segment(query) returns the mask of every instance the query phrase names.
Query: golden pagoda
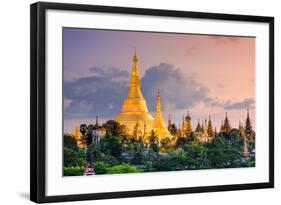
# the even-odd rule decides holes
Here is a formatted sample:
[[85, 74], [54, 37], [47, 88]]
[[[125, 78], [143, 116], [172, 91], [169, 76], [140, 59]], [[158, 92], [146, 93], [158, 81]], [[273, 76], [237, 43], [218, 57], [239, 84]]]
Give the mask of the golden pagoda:
[[161, 104], [160, 91], [158, 90], [157, 98], [156, 111], [155, 117], [153, 123], [153, 129], [156, 133], [156, 134], [160, 139], [166, 137], [171, 137], [171, 135], [167, 128], [166, 129], [165, 123], [162, 116], [161, 108]]
[[82, 134], [81, 133], [79, 128], [78, 127], [74, 127], [76, 128], [71, 132], [71, 136], [75, 139], [78, 147], [81, 148], [85, 148], [85, 145]]
[[139, 74], [137, 62], [136, 48], [134, 51], [133, 62], [130, 81], [129, 88], [127, 96], [123, 102], [121, 110], [117, 115], [115, 119], [117, 121], [120, 123], [125, 125], [129, 130], [132, 134], [137, 123], [138, 125], [140, 130], [145, 130], [145, 132], [147, 132], [151, 131], [152, 127], [153, 118], [149, 111], [148, 111], [145, 99], [142, 94], [140, 86]]

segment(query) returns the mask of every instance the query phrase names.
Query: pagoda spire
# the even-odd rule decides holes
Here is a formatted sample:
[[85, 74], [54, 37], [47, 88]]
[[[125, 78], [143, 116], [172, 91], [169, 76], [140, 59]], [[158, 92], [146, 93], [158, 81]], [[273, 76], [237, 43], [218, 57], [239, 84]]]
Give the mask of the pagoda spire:
[[200, 132], [203, 133], [202, 128], [200, 124], [200, 120], [198, 117], [198, 121], [197, 126], [195, 130], [195, 132], [200, 133]]
[[211, 119], [211, 117], [209, 114], [209, 118], [207, 130], [208, 136], [211, 137], [213, 136], [213, 131]]
[[192, 129], [191, 123], [191, 119], [189, 111], [187, 111], [187, 115], [185, 119], [185, 123], [186, 123], [185, 127], [186, 131], [186, 135], [189, 135], [191, 133]]
[[183, 136], [185, 133], [185, 125], [184, 114], [182, 117], [182, 121], [181, 132]]
[[224, 124], [222, 119], [221, 123], [220, 132], [224, 132]]
[[98, 124], [98, 116], [96, 116], [96, 121], [95, 125], [98, 126], [99, 122]]
[[245, 130], [242, 123], [239, 121], [239, 132], [243, 142], [243, 154], [245, 157], [249, 155], [248, 144], [246, 135]]
[[231, 126], [230, 126], [227, 114], [227, 112], [225, 113], [224, 128], [224, 132], [228, 133], [229, 134], [231, 130]]
[[137, 60], [136, 47], [134, 47], [134, 53], [133, 60], [134, 64], [137, 64]]
[[161, 102], [160, 91], [158, 88], [157, 93], [157, 98], [156, 113], [159, 113], [157, 114], [161, 115], [162, 118], [161, 106]]
[[245, 133], [248, 141], [252, 143], [254, 142], [254, 133], [252, 127], [250, 118], [249, 113], [249, 109], [247, 109], [247, 116], [245, 126]]
[[138, 61], [136, 52], [136, 48], [134, 48], [133, 64], [132, 66], [131, 77], [130, 86], [140, 86], [139, 75], [138, 67], [137, 63]]
[[129, 130], [129, 132], [133, 133], [136, 123], [138, 122], [142, 130], [145, 122], [147, 132], [150, 132], [152, 129], [153, 116], [150, 114], [147, 108], [146, 101], [141, 91], [141, 87], [139, 77], [139, 72], [137, 63], [138, 61], [136, 50], [134, 48], [133, 62], [131, 70], [131, 74], [128, 93], [122, 104], [121, 110], [117, 115], [115, 119], [117, 121], [121, 124], [125, 125]]
[[168, 123], [171, 124], [171, 115], [169, 113]]
[[215, 125], [214, 131], [214, 135], [216, 138], [217, 134], [217, 130]]
[[205, 118], [204, 128], [204, 132], [203, 132], [206, 137], [208, 137], [208, 130], [207, 119]]
[[170, 131], [172, 125], [171, 120], [171, 115], [169, 113], [168, 126], [168, 130]]
[[156, 133], [160, 138], [165, 137], [169, 137], [171, 136], [169, 132], [165, 126], [165, 123], [162, 116], [161, 107], [161, 103], [160, 90], [158, 89], [157, 93], [157, 97], [156, 112], [155, 117], [153, 123], [153, 128]]

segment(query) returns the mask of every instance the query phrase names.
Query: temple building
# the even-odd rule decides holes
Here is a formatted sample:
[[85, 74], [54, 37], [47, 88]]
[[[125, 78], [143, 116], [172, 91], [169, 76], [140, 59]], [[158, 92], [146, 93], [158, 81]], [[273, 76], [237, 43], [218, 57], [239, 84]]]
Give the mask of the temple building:
[[211, 116], [209, 116], [209, 119], [207, 129], [208, 137], [210, 138], [214, 136], [214, 132], [212, 126]]
[[198, 118], [198, 122], [195, 130], [196, 133], [201, 133], [202, 135], [203, 131], [202, 128], [200, 124], [200, 120]]
[[137, 130], [145, 130], [145, 132], [148, 132], [152, 130], [152, 126], [154, 119], [150, 113], [147, 108], [146, 101], [141, 91], [139, 76], [138, 66], [137, 63], [138, 61], [136, 53], [136, 48], [134, 51], [132, 70], [131, 68], [131, 76], [128, 93], [127, 96], [123, 102], [121, 110], [117, 115], [115, 119], [117, 121], [121, 124], [123, 124], [128, 128], [130, 133], [134, 133], [133, 132], [135, 129], [137, 124]]
[[222, 120], [221, 123], [220, 132], [224, 132], [224, 124]]
[[202, 142], [207, 142], [211, 140], [212, 138], [210, 136], [211, 131], [212, 133], [211, 129], [212, 131], [212, 125], [210, 117], [209, 118], [209, 122], [207, 125], [207, 119], [205, 119], [204, 124], [202, 121], [202, 129], [203, 133], [197, 133], [198, 137], [197, 135], [199, 141]]
[[168, 131], [171, 133], [172, 132], [172, 128], [171, 115], [169, 115], [168, 124]]
[[239, 121], [239, 131], [241, 138], [242, 136], [243, 144], [243, 154], [244, 156], [248, 156], [249, 154], [247, 139], [246, 137], [245, 130], [242, 123]]
[[222, 131], [228, 134], [230, 133], [231, 129], [231, 127], [228, 119], [227, 112], [225, 114], [225, 118]]
[[70, 133], [72, 137], [76, 140], [77, 146], [82, 149], [85, 148], [85, 143], [83, 141], [83, 137], [81, 133], [79, 128], [77, 127]]
[[185, 118], [183, 114], [182, 120], [181, 133], [182, 136], [188, 136], [192, 131], [191, 118], [188, 110], [187, 113], [186, 117]]
[[104, 127], [100, 126], [98, 120], [98, 116], [96, 116], [96, 122], [93, 129], [92, 134], [93, 142], [95, 143], [99, 143], [102, 138], [105, 137], [106, 133], [106, 129]]
[[249, 115], [249, 109], [247, 109], [247, 116], [245, 124], [245, 134], [248, 142], [253, 143], [254, 145], [255, 139], [255, 134], [252, 128], [251, 121]]
[[157, 97], [156, 112], [154, 120], [152, 125], [153, 129], [154, 130], [156, 134], [160, 139], [166, 137], [171, 137], [171, 135], [167, 128], [166, 128], [164, 120], [162, 116], [161, 107], [161, 101], [160, 92], [158, 89]]

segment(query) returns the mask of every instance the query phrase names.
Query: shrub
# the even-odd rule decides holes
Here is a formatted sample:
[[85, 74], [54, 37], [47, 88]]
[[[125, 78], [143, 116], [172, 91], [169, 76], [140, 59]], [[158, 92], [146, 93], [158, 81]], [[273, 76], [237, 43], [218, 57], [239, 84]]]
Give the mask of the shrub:
[[94, 170], [96, 174], [106, 174], [107, 170], [110, 166], [108, 163], [102, 162], [95, 162], [94, 165]]
[[64, 176], [80, 176], [84, 174], [84, 168], [82, 167], [64, 167]]
[[144, 170], [133, 165], [127, 164], [128, 163], [125, 163], [111, 167], [107, 168], [107, 174], [111, 174], [124, 173], [139, 173], [144, 171]]

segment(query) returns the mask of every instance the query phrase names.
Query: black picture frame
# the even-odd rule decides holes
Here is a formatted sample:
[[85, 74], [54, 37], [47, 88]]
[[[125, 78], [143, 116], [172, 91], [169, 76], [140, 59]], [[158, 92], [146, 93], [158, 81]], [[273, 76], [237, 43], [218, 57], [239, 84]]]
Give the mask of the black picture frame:
[[[257, 16], [225, 14], [181, 11], [135, 8], [117, 7], [90, 5], [75, 4], [55, 3], [39, 2], [31, 5], [30, 10], [30, 94], [30, 150], [30, 200], [39, 203], [84, 200], [91, 200], [117, 198], [161, 195], [180, 194], [204, 192], [239, 190], [251, 189], [270, 188], [274, 188], [274, 17]], [[210, 19], [236, 21], [258, 22], [267, 23], [269, 27], [269, 105], [269, 181], [261, 183], [237, 184], [214, 186], [209, 186], [186, 188], [176, 188], [152, 190], [129, 191], [101, 193], [78, 194], [70, 195], [46, 196], [46, 192], [45, 188], [46, 182], [45, 178], [46, 174], [46, 168], [45, 162], [46, 152], [46, 134], [45, 120], [46, 114], [46, 92], [45, 94], [46, 84], [45, 78], [46, 70], [45, 65], [46, 61], [45, 57], [46, 13], [47, 9], [74, 11], [98, 12], [107, 13], [117, 13], [133, 15], [143, 15], [203, 19]]]

